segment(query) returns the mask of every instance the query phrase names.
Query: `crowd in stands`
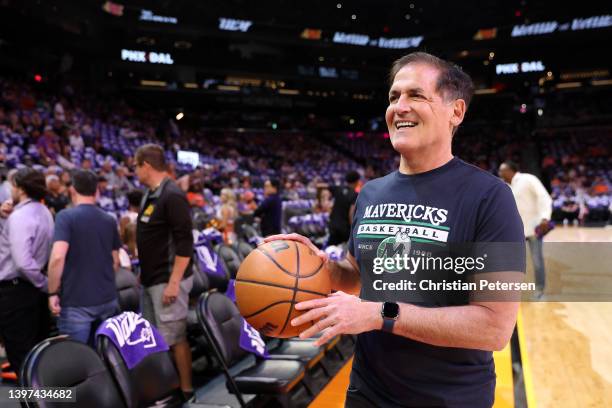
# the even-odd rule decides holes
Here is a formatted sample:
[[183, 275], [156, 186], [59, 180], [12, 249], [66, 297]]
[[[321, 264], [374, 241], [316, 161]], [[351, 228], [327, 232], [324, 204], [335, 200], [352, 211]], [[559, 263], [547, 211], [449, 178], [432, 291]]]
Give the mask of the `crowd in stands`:
[[[227, 223], [228, 205], [220, 199], [221, 189], [227, 189], [223, 199], [241, 205], [255, 206], [263, 200], [263, 185], [267, 178], [279, 178], [282, 182], [282, 197], [284, 201], [313, 200], [323, 194], [316, 186], [323, 182], [339, 185], [348, 171], [357, 170], [364, 181], [387, 173], [398, 167], [398, 157], [391, 147], [386, 132], [354, 132], [334, 136], [326, 143], [305, 133], [292, 132], [280, 133], [263, 132], [214, 131], [178, 126], [176, 122], [133, 110], [121, 101], [111, 110], [109, 105], [81, 95], [68, 86], [56, 94], [47, 94], [19, 81], [1, 80], [0, 85], [0, 164], [5, 175], [11, 169], [28, 166], [43, 170], [47, 178], [48, 194], [45, 201], [55, 214], [68, 205], [66, 189], [70, 182], [69, 171], [76, 168], [93, 169], [99, 176], [99, 205], [118, 220], [129, 211], [128, 191], [142, 188], [134, 176], [133, 153], [143, 143], [158, 142], [165, 146], [171, 172], [194, 206], [203, 208], [211, 216], [220, 216], [224, 227]], [[610, 192], [609, 151], [603, 134], [596, 132], [585, 137], [582, 130], [561, 140], [551, 136], [541, 138], [539, 146], [544, 177], [548, 178], [555, 203], [555, 215], [559, 221], [566, 216], [584, 221], [603, 221], [609, 218]], [[454, 140], [454, 151], [462, 159], [494, 173], [503, 160], [509, 159], [520, 163], [522, 140], [508, 124], [496, 127], [467, 123]], [[201, 165], [196, 170], [175, 160], [178, 149], [199, 152]], [[0, 189], [0, 200], [8, 199], [8, 181]], [[243, 196], [248, 197], [245, 205]]]

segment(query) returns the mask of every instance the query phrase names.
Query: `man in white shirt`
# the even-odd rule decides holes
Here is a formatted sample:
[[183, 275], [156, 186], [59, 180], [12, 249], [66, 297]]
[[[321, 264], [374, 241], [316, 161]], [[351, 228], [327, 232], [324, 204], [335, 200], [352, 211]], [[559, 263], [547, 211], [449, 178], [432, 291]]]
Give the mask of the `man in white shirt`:
[[517, 164], [510, 161], [504, 161], [499, 168], [499, 174], [502, 179], [510, 185], [517, 204], [518, 210], [523, 223], [525, 236], [528, 242], [532, 258], [536, 281], [536, 287], [541, 294], [544, 290], [545, 284], [545, 269], [542, 244], [542, 238], [536, 234], [536, 227], [540, 226], [543, 231], [548, 230], [552, 211], [552, 200], [549, 194], [539, 179], [534, 175], [520, 172]]

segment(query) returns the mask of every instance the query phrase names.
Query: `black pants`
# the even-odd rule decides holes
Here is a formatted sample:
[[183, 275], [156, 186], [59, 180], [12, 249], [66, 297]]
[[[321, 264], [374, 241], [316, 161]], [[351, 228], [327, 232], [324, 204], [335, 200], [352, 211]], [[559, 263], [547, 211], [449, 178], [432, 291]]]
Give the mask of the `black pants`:
[[330, 235], [327, 244], [330, 245], [338, 245], [349, 241], [350, 233], [351, 233], [350, 228], [337, 228], [330, 225]]
[[0, 287], [0, 337], [4, 343], [8, 359], [11, 365], [11, 369], [19, 375], [21, 365], [27, 354], [37, 343], [47, 337], [49, 333], [50, 317], [47, 305], [47, 296], [27, 281], [19, 280], [16, 284], [1, 282]]

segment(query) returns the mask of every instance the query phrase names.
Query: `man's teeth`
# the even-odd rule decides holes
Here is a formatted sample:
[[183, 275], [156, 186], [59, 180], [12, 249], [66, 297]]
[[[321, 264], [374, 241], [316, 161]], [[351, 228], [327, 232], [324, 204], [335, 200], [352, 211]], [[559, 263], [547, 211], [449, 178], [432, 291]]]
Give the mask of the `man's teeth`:
[[396, 124], [396, 128], [399, 129], [405, 127], [414, 127], [418, 124], [415, 122], [410, 121], [407, 121], [403, 122], [397, 122]]

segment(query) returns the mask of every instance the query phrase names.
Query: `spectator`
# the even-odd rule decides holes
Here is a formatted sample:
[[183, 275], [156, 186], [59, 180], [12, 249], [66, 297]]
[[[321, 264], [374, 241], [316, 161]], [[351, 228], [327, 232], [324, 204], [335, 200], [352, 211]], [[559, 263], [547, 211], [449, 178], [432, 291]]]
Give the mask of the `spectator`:
[[329, 187], [333, 197], [334, 202], [329, 221], [330, 236], [328, 241], [328, 245], [336, 245], [348, 241], [350, 233], [355, 202], [357, 198], [356, 188], [360, 179], [360, 175], [356, 171], [352, 171], [346, 174], [345, 179], [346, 185], [338, 187], [334, 186]]
[[0, 336], [3, 340], [12, 370], [18, 373], [24, 358], [33, 346], [48, 335], [49, 325], [49, 316], [46, 307], [47, 278], [43, 270], [48, 260], [53, 232], [53, 220], [50, 212], [41, 202], [46, 192], [44, 174], [25, 167], [14, 174], [14, 183], [12, 189], [12, 198], [14, 206], [8, 205], [3, 209], [6, 214], [10, 213], [0, 233]]
[[315, 202], [313, 206], [313, 213], [318, 214], [322, 213], [324, 214], [328, 214], [331, 212], [333, 204], [332, 197], [331, 193], [327, 187], [319, 187], [316, 191], [316, 197]]
[[257, 208], [257, 204], [255, 201], [255, 194], [251, 191], [246, 191], [242, 193], [238, 207], [240, 215], [245, 216], [252, 215]]
[[54, 164], [60, 151], [58, 139], [53, 130], [52, 126], [48, 125], [45, 127], [43, 135], [38, 138], [37, 144], [38, 152], [45, 165]]
[[58, 329], [61, 334], [65, 334], [78, 341], [92, 345], [97, 323], [119, 312], [114, 273], [119, 266], [118, 251], [120, 244], [117, 227], [114, 219], [96, 206], [96, 198], [97, 176], [91, 171], [78, 170], [73, 174], [71, 192], [74, 207], [60, 212], [56, 218], [54, 241], [49, 264], [49, 307], [52, 313], [58, 317]]
[[193, 396], [193, 388], [191, 379], [192, 365], [191, 351], [186, 335], [189, 294], [193, 284], [193, 278], [190, 264], [193, 248], [192, 224], [189, 205], [183, 191], [169, 177], [164, 152], [160, 146], [152, 144], [145, 144], [138, 149], [135, 156], [136, 172], [139, 181], [148, 188], [145, 194], [137, 222], [137, 247], [141, 270], [141, 282], [145, 288], [143, 299], [143, 316], [157, 327], [167, 343], [171, 347], [179, 373], [181, 386], [186, 398]]
[[122, 242], [127, 248], [127, 252], [131, 259], [137, 259], [136, 240], [137, 219], [140, 206], [143, 197], [143, 193], [139, 190], [134, 190], [127, 193], [127, 197], [129, 206], [127, 212], [120, 220], [120, 234]]
[[264, 191], [265, 199], [254, 212], [254, 216], [261, 218], [261, 232], [264, 237], [267, 236], [281, 233], [282, 207], [282, 202], [280, 196], [280, 181], [275, 178], [270, 178], [264, 184]]
[[506, 161], [500, 165], [499, 172], [500, 177], [511, 187], [523, 225], [524, 233], [529, 245], [536, 279], [536, 287], [540, 295], [544, 292], [545, 284], [545, 268], [542, 245], [543, 247], [542, 237], [535, 232], [537, 227], [545, 231], [549, 230], [549, 220], [551, 219], [552, 207], [552, 200], [545, 188], [537, 177], [533, 175], [519, 172], [518, 165], [511, 161]]
[[13, 179], [18, 169], [12, 169], [7, 172], [6, 178], [0, 185], [0, 204], [12, 198], [12, 189]]
[[47, 194], [45, 197], [45, 203], [49, 208], [52, 212], [54, 216], [69, 205], [70, 201], [67, 195], [61, 191], [61, 185], [59, 177], [55, 175], [50, 175], [46, 177]]
[[81, 151], [83, 150], [85, 146], [84, 141], [78, 130], [74, 129], [70, 132], [69, 141], [70, 147], [71, 147], [73, 151]]
[[237, 210], [236, 197], [234, 191], [230, 188], [223, 188], [220, 193], [221, 206], [220, 207], [217, 216], [220, 222], [219, 230], [223, 233], [224, 242], [230, 244], [235, 241], [234, 224], [237, 217]]

